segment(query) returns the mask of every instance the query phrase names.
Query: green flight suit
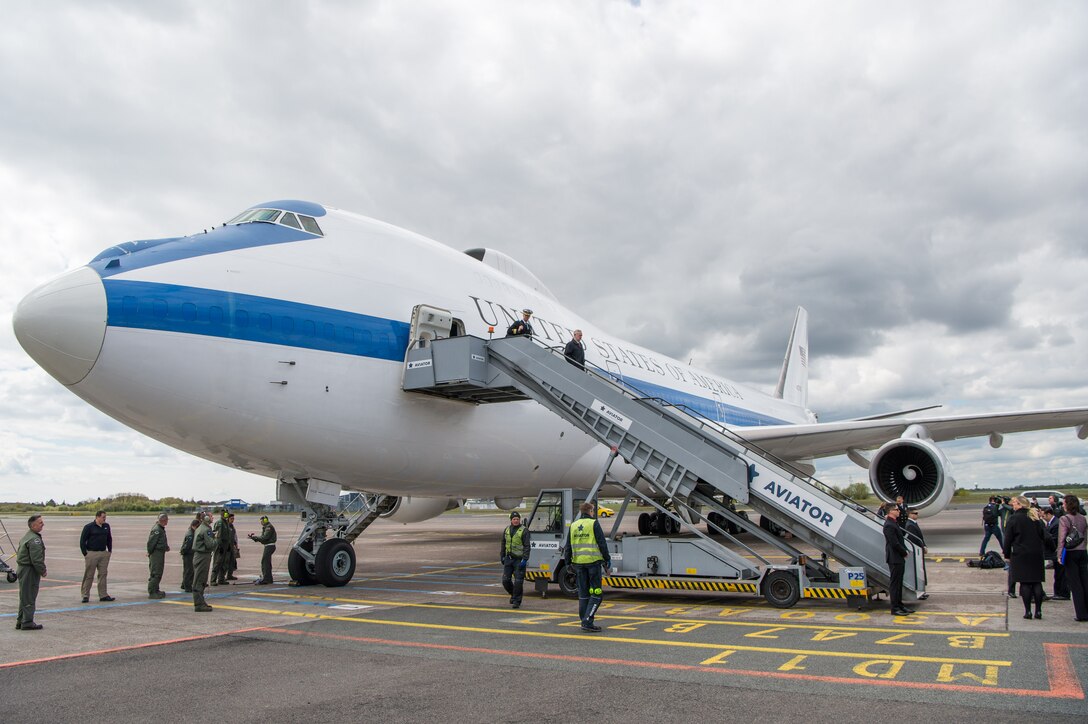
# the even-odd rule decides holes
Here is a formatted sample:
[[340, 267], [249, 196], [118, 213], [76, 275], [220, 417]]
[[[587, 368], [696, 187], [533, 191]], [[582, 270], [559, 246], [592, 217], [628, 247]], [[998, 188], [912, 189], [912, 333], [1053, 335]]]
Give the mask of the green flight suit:
[[205, 521], [200, 524], [194, 533], [193, 544], [193, 576], [192, 585], [194, 608], [198, 611], [210, 611], [211, 607], [207, 605], [204, 596], [204, 591], [208, 584], [209, 570], [213, 553], [217, 550], [217, 542], [212, 531]]
[[277, 534], [273, 525], [269, 522], [262, 524], [262, 532], [257, 536], [251, 538], [255, 542], [264, 545], [261, 563], [261, 571], [262, 575], [259, 583], [268, 584], [273, 583], [272, 568], [272, 557], [276, 549]]
[[16, 623], [17, 629], [26, 624], [33, 624], [37, 598], [41, 578], [46, 576], [45, 546], [40, 534], [29, 529], [18, 545], [16, 557], [19, 589], [19, 606]]
[[231, 551], [233, 543], [230, 525], [226, 519], [220, 518], [213, 525], [212, 529], [216, 543], [213, 557], [211, 575], [211, 585], [227, 585], [227, 580], [231, 559]]
[[165, 596], [159, 585], [163, 574], [165, 562], [165, 554], [169, 549], [165, 528], [157, 521], [150, 531], [147, 543], [147, 551], [149, 558], [150, 573], [147, 590], [150, 598], [161, 598]]
[[188, 528], [184, 537], [180, 552], [183, 566], [183, 571], [181, 585], [181, 590], [187, 592], [192, 591], [193, 569], [193, 545], [195, 528]]

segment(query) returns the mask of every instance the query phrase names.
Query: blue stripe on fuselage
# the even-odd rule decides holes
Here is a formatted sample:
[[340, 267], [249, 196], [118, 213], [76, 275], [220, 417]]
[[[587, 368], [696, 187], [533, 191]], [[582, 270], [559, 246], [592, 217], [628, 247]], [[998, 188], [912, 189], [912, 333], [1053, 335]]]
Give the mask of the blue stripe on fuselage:
[[[403, 362], [408, 343], [410, 325], [405, 322], [272, 298], [195, 287], [129, 280], [103, 279], [107, 299], [108, 325], [113, 327], [164, 331], [248, 341]], [[709, 419], [735, 426], [779, 425], [787, 422], [742, 408], [642, 380], [626, 378], [624, 382], [644, 396], [661, 398], [671, 404], [687, 407]]]
[[618, 378], [623, 384], [645, 397], [659, 398], [673, 405], [685, 407], [707, 419], [730, 425], [747, 427], [789, 424], [788, 422], [743, 408], [638, 379], [626, 378]]
[[104, 279], [109, 326], [174, 332], [250, 341], [398, 361], [403, 361], [408, 342], [409, 323], [283, 300], [210, 289], [147, 282]]

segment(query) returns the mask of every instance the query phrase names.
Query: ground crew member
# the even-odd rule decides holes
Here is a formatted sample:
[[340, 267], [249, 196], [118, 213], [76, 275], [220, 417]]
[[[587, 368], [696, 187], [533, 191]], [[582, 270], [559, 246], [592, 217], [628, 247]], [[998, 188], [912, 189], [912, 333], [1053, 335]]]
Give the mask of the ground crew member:
[[193, 543], [193, 572], [192, 587], [194, 607], [196, 612], [207, 612], [212, 611], [212, 607], [205, 602], [204, 591], [208, 583], [209, 570], [213, 553], [217, 550], [217, 541], [209, 525], [209, 514], [201, 513], [198, 518], [199, 522], [198, 526], [194, 532]]
[[263, 552], [261, 562], [261, 578], [255, 583], [259, 585], [273, 584], [272, 565], [272, 556], [276, 549], [277, 534], [267, 515], [260, 518], [262, 529], [260, 535], [248, 534], [250, 540], [263, 545]]
[[607, 569], [611, 569], [611, 558], [602, 528], [595, 518], [596, 506], [593, 502], [585, 501], [578, 507], [582, 516], [571, 524], [564, 544], [563, 557], [567, 565], [573, 565], [576, 576], [579, 598], [579, 613], [582, 631], [597, 632], [603, 630], [594, 624], [594, 616], [602, 601], [602, 566]]
[[93, 521], [84, 526], [80, 539], [80, 548], [85, 560], [85, 569], [81, 587], [82, 602], [88, 604], [90, 589], [96, 573], [98, 577], [98, 593], [101, 601], [109, 602], [116, 600], [108, 594], [107, 585], [108, 567], [112, 551], [112, 535], [109, 523], [106, 522], [106, 511], [98, 510]]
[[195, 531], [199, 525], [199, 519], [193, 519], [184, 537], [180, 552], [183, 566], [183, 572], [181, 586], [181, 590], [185, 592], [192, 592], [192, 583], [194, 574], [193, 567], [193, 544]]
[[521, 523], [520, 514], [516, 510], [510, 514], [510, 525], [504, 530], [501, 541], [500, 556], [500, 561], [503, 565], [502, 583], [503, 587], [510, 596], [510, 603], [514, 609], [520, 608], [523, 596], [523, 587], [527, 563], [529, 558], [530, 550], [530, 536], [528, 531]]
[[148, 598], [157, 599], [165, 598], [166, 594], [160, 588], [160, 582], [163, 574], [165, 562], [165, 553], [170, 550], [167, 540], [165, 528], [168, 523], [168, 516], [165, 512], [159, 514], [156, 524], [151, 529], [147, 543], [147, 556], [149, 560], [150, 574], [148, 584]]
[[227, 573], [227, 580], [239, 580], [234, 574], [238, 567], [237, 563], [240, 553], [237, 534], [235, 526], [235, 513], [230, 513], [228, 517], [228, 524], [230, 529], [231, 545], [229, 553], [229, 563]]
[[532, 336], [534, 332], [530, 322], [530, 318], [534, 312], [530, 309], [526, 308], [522, 310], [523, 318], [512, 323], [508, 328], [506, 332], [506, 337], [524, 335]]
[[44, 543], [40, 534], [44, 526], [44, 521], [39, 513], [29, 516], [28, 523], [29, 530], [20, 541], [17, 547], [16, 559], [19, 588], [19, 606], [15, 628], [23, 630], [39, 630], [44, 627], [34, 621], [36, 602], [41, 578], [46, 577], [45, 548]]
[[229, 566], [230, 548], [232, 544], [229, 523], [229, 513], [224, 509], [221, 513], [220, 519], [216, 520], [212, 528], [216, 541], [216, 546], [213, 558], [211, 574], [211, 586], [227, 585], [227, 573]]

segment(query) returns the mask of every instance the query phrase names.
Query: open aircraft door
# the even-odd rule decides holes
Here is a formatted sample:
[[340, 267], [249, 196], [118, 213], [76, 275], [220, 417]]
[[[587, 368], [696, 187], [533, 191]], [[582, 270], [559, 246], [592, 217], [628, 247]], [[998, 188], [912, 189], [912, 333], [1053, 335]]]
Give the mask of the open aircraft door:
[[437, 339], [450, 337], [455, 325], [455, 321], [450, 310], [424, 304], [414, 306], [412, 313], [409, 340], [409, 349], [418, 346], [425, 346], [429, 342]]

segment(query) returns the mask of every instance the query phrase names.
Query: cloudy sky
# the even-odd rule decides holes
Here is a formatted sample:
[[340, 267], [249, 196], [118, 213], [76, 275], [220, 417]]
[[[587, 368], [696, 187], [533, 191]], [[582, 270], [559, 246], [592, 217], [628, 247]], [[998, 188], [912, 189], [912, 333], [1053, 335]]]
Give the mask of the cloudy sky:
[[[1088, 32], [1088, 5], [1078, 2], [736, 3], [556, 0], [551, 2], [117, 2], [6, 3], [0, 33], [0, 343], [0, 500], [75, 500], [120, 492], [269, 500], [273, 482], [189, 458], [133, 432], [85, 405], [35, 366], [14, 340], [10, 313], [30, 289], [120, 241], [180, 235], [218, 224], [254, 203], [277, 198], [309, 199], [379, 218], [459, 248], [494, 246], [522, 261], [574, 309], [622, 337], [769, 391], [774, 386], [796, 305], [809, 309], [812, 359], [811, 405], [825, 421], [943, 402], [948, 413], [1088, 405]], [[1067, 430], [1010, 437], [996, 453], [980, 440], [947, 447], [961, 485], [1088, 481], [1088, 446]], [[819, 471], [833, 485], [865, 480], [863, 469], [831, 459]]]

